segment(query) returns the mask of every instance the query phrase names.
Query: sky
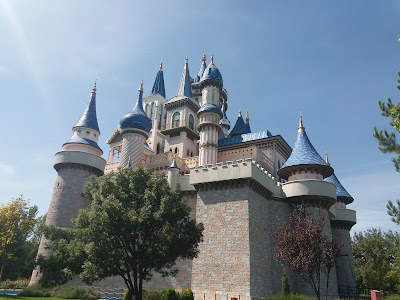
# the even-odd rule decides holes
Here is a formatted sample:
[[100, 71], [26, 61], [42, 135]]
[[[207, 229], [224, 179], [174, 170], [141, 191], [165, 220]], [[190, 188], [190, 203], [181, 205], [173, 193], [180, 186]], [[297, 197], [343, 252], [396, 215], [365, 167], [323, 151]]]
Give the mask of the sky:
[[39, 208], [39, 215], [45, 214], [48, 208], [56, 175], [53, 165], [54, 155], [71, 136], [71, 130], [86, 106], [93, 84], [97, 79], [97, 114], [101, 133], [99, 144], [106, 154], [109, 149], [105, 142], [115, 129], [120, 119], [134, 105], [140, 80], [144, 80], [144, 95], [149, 95], [161, 60], [163, 64], [167, 98], [175, 97], [186, 55], [192, 77], [199, 71], [203, 48], [209, 58], [211, 54], [224, 79], [224, 86], [228, 91], [228, 117], [234, 124], [239, 110], [249, 111], [252, 132], [267, 129], [274, 135], [281, 135], [290, 145], [294, 145], [297, 133], [299, 111], [302, 111], [304, 124], [309, 138], [322, 157], [328, 151], [331, 164], [338, 178], [355, 200], [348, 208], [356, 210], [358, 223], [352, 228], [352, 234], [375, 226], [385, 230], [399, 230], [386, 213], [386, 201], [400, 198], [400, 174], [396, 173], [391, 161], [392, 155], [381, 153], [372, 134], [374, 126], [390, 129], [388, 119], [381, 116], [377, 102], [391, 97], [394, 102], [400, 102], [400, 94], [396, 87], [397, 72], [400, 68], [400, 4], [399, 0], [373, 1], [357, 0], [319, 1], [245, 1], [223, 0], [194, 2], [182, 0], [157, 1], [57, 0], [0, 0], [0, 127], [3, 142], [0, 148], [0, 204], [22, 195]]

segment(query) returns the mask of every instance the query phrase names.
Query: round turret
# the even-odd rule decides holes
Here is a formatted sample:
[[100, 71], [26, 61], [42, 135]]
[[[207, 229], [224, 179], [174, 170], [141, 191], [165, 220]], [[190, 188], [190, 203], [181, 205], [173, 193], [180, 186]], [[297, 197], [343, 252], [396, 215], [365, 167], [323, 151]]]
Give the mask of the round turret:
[[148, 133], [152, 127], [152, 123], [145, 113], [143, 109], [142, 98], [143, 100], [143, 82], [141, 82], [139, 89], [139, 93], [137, 101], [135, 105], [132, 110], [122, 117], [119, 124], [121, 131], [132, 129], [138, 129], [144, 131]]
[[213, 61], [213, 56], [211, 56], [211, 61], [207, 68], [205, 70], [202, 76], [201, 81], [202, 85], [206, 84], [208, 82], [213, 82], [217, 84], [222, 87], [223, 85], [223, 81], [222, 76], [219, 70], [215, 65]]

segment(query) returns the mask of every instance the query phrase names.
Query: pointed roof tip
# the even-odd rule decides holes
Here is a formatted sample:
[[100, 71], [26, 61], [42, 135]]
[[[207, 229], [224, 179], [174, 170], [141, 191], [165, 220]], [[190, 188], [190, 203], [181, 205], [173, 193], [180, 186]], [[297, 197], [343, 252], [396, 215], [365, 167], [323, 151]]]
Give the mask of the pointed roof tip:
[[141, 91], [143, 91], [143, 80], [141, 80], [140, 85], [138, 90]]
[[191, 86], [192, 80], [190, 76], [188, 64], [188, 57], [186, 56], [184, 67], [181, 75], [181, 79], [178, 87], [177, 96], [181, 96], [192, 97], [192, 90]]
[[174, 169], [172, 168], [179, 169], [180, 169], [177, 164], [176, 159], [176, 155], [174, 155], [173, 161], [170, 167], [168, 168], [170, 169]]
[[159, 71], [163, 71], [163, 64], [161, 60], [159, 67]]
[[94, 83], [94, 85], [92, 91], [93, 92], [95, 93], [97, 89], [97, 78]]
[[305, 129], [303, 125], [302, 115], [302, 111], [300, 109], [299, 123], [298, 132], [301, 133], [305, 131]]
[[202, 62], [205, 63], [206, 63], [206, 55], [204, 50], [203, 49], [202, 58]]
[[155, 82], [154, 80], [153, 86], [151, 91], [151, 95], [159, 94], [165, 98], [166, 98], [165, 88], [163, 72], [163, 63], [161, 60], [159, 67], [159, 69], [156, 75]]
[[249, 124], [249, 114], [247, 109], [246, 112], [246, 123]]
[[94, 86], [90, 95], [89, 100], [80, 118], [77, 122], [74, 127], [84, 127], [89, 128], [95, 130], [100, 133], [100, 132], [97, 120], [96, 107], [96, 82], [95, 80]]
[[328, 156], [328, 152], [326, 149], [325, 157], [325, 161], [328, 166], [330, 166], [329, 157]]
[[242, 117], [242, 112], [240, 108], [239, 111], [238, 117]]
[[211, 55], [210, 60], [210, 65], [214, 65], [214, 57], [215, 56]]

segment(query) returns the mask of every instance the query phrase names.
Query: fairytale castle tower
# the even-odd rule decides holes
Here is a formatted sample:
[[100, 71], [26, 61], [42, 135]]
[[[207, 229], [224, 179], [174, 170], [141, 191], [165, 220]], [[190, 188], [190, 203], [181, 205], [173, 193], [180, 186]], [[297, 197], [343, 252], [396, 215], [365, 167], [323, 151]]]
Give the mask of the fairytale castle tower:
[[[203, 53], [199, 71], [193, 79], [190, 75], [188, 57], [185, 60], [176, 95], [168, 99], [165, 90], [163, 68], [161, 63], [150, 95], [145, 98], [141, 82], [135, 106], [120, 121], [115, 131], [107, 141], [109, 148], [107, 163], [100, 157], [101, 151], [97, 144], [99, 132], [95, 115], [95, 88], [93, 91], [87, 108], [75, 127], [72, 139], [63, 146], [63, 151], [57, 153], [55, 166], [58, 175], [46, 223], [66, 227], [71, 226], [70, 219], [75, 216], [79, 208], [87, 205], [81, 194], [84, 180], [91, 174], [99, 176], [118, 171], [122, 168], [142, 165], [165, 175], [172, 189], [179, 185], [191, 210], [191, 217], [204, 224], [204, 242], [200, 244], [200, 254], [195, 260], [178, 261], [179, 274], [173, 277], [163, 277], [156, 273], [145, 288], [149, 290], [167, 288], [192, 289], [196, 299], [221, 300], [233, 297], [243, 299], [273, 295], [281, 292], [281, 277], [283, 266], [273, 258], [274, 246], [273, 234], [277, 227], [283, 224], [293, 210], [293, 204], [304, 202], [309, 204], [313, 214], [321, 213], [325, 220], [324, 232], [345, 246], [331, 274], [329, 284], [329, 298], [355, 295], [356, 284], [349, 231], [356, 221], [355, 212], [345, 207], [354, 200], [337, 179], [328, 159], [324, 160], [315, 149], [307, 135], [301, 114], [293, 150], [280, 135], [273, 135], [268, 129], [252, 133], [248, 111], [244, 120], [241, 111], [232, 127], [227, 115], [228, 105], [228, 93], [224, 86], [223, 78], [212, 57], [208, 66]], [[312, 291], [295, 272], [286, 268], [292, 292], [314, 295]], [[97, 284], [106, 287], [124, 287], [123, 282], [117, 278], [109, 278]], [[40, 273], [35, 270], [31, 282], [37, 282]], [[42, 244], [37, 255], [46, 253]]]
[[[103, 152], [97, 143], [100, 132], [97, 120], [96, 111], [96, 84], [95, 84], [88, 103], [81, 117], [72, 129], [73, 133], [71, 139], [63, 144], [63, 149], [55, 154], [54, 165], [57, 175], [54, 187], [50, 206], [48, 210], [45, 224], [68, 228], [74, 227], [70, 220], [78, 214], [80, 209], [87, 207], [89, 203], [82, 195], [84, 185], [90, 176], [103, 176], [106, 162], [101, 156]], [[47, 240], [41, 239], [37, 256], [41, 255], [46, 256], [48, 253], [45, 247]], [[30, 285], [38, 282], [41, 276], [40, 271], [36, 268], [32, 274]]]

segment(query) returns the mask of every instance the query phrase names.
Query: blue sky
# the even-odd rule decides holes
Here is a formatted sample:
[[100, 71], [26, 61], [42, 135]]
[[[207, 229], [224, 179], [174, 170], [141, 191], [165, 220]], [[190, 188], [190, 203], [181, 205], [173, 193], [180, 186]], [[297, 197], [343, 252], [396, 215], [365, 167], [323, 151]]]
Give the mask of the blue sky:
[[400, 94], [396, 88], [397, 72], [400, 68], [400, 45], [397, 41], [400, 30], [400, 1], [200, 1], [159, 1], [51, 0], [21, 1], [0, 0], [0, 86], [2, 146], [0, 150], [0, 203], [22, 194], [39, 207], [41, 215], [47, 211], [56, 174], [52, 166], [54, 155], [71, 136], [71, 128], [79, 118], [87, 102], [93, 83], [97, 79], [97, 111], [101, 134], [99, 143], [105, 153], [109, 150], [105, 143], [122, 117], [134, 104], [140, 79], [144, 80], [145, 95], [149, 95], [160, 61], [163, 61], [167, 98], [175, 96], [186, 54], [189, 58], [189, 67], [193, 78], [200, 66], [202, 49], [206, 49], [207, 57], [213, 54], [229, 94], [228, 116], [233, 123], [239, 110], [249, 110], [252, 132], [268, 128], [272, 134], [280, 134], [292, 146], [296, 138], [299, 110], [303, 112], [304, 126], [313, 145], [322, 156], [327, 148], [336, 175], [355, 200], [348, 208], [357, 210], [358, 224], [352, 229], [357, 232], [373, 226], [385, 229], [399, 229], [388, 218], [385, 207], [387, 200], [400, 198], [400, 174], [396, 173], [388, 155], [380, 153], [372, 136], [373, 126], [388, 128], [388, 121], [380, 115], [377, 102], [391, 97], [398, 103]]

